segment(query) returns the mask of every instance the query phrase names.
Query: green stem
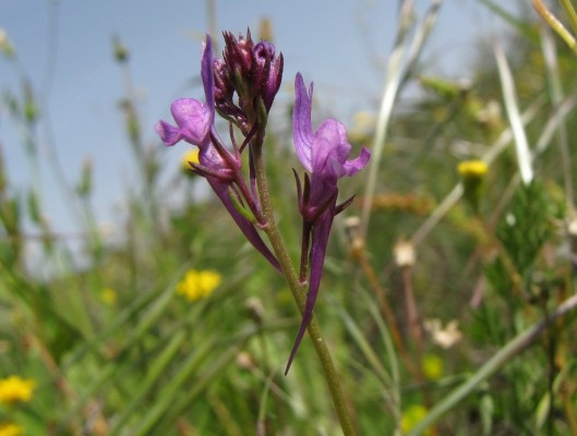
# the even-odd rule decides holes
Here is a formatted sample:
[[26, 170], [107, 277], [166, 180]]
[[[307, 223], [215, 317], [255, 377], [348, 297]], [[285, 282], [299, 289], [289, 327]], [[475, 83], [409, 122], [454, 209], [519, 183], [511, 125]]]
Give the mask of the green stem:
[[[300, 282], [283, 240], [274, 219], [267, 179], [265, 169], [261, 143], [253, 146], [253, 155], [260, 203], [266, 224], [264, 230], [268, 237], [300, 312], [303, 313], [306, 305], [306, 285]], [[351, 436], [356, 434], [345, 401], [341, 385], [328, 348], [324, 340], [317, 322], [313, 316], [307, 329], [318, 356], [330, 391], [344, 436]]]
[[540, 321], [521, 333], [503, 347], [488, 361], [468, 380], [456, 389], [430, 411], [428, 415], [413, 428], [410, 431], [407, 436], [416, 436], [421, 434], [431, 426], [446, 413], [461, 402], [465, 397], [474, 391], [479, 384], [491, 376], [511, 358], [520, 353], [534, 342], [542, 332], [558, 318], [568, 313], [577, 307], [577, 294], [566, 300], [551, 313]]
[[561, 0], [561, 4], [567, 15], [574, 30], [577, 31], [577, 13], [574, 8], [570, 0]]

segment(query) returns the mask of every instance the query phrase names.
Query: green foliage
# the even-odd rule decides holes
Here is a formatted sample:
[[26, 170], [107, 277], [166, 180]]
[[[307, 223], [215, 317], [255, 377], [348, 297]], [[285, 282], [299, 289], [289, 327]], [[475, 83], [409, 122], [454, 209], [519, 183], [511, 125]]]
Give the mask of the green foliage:
[[[484, 61], [473, 70], [473, 80], [468, 86], [432, 76], [419, 77], [426, 91], [417, 102], [392, 116], [372, 202], [367, 237], [363, 240], [349, 218], [360, 215], [368, 199], [359, 194], [351, 207], [336, 218], [315, 317], [333, 354], [351, 414], [359, 434], [456, 434], [479, 435], [530, 434], [577, 434], [577, 368], [573, 305], [560, 315], [559, 306], [575, 297], [574, 252], [564, 256], [570, 241], [575, 199], [570, 196], [577, 160], [573, 154], [563, 157], [560, 146], [564, 140], [569, 151], [577, 148], [577, 136], [552, 137], [534, 157], [535, 181], [519, 186], [515, 153], [499, 144], [509, 125], [501, 110], [497, 72]], [[311, 342], [306, 337], [288, 376], [282, 375], [300, 319], [283, 278], [253, 251], [217, 201], [202, 194], [204, 179], [186, 176], [160, 159], [158, 140], [147, 145], [138, 106], [128, 88], [119, 105], [139, 181], [127, 190], [127, 214], [117, 220], [114, 238], [101, 234], [91, 200], [98, 179], [88, 159], [74, 189], [66, 189], [83, 232], [80, 247], [73, 249], [66, 235], [55, 234], [44, 217], [44, 202], [34, 172], [28, 190], [18, 191], [5, 168], [6, 153], [0, 162], [0, 380], [13, 374], [33, 379], [36, 385], [32, 401], [0, 408], [0, 423], [15, 422], [30, 434], [151, 435], [339, 434], [339, 424]], [[574, 125], [574, 112], [561, 117], [544, 76], [554, 73], [545, 62], [535, 25], [514, 19], [514, 71], [521, 110], [539, 102], [525, 128], [530, 144], [539, 144], [550, 121]], [[290, 142], [290, 131], [270, 128], [266, 141], [266, 161], [281, 233], [296, 264], [300, 253], [300, 220], [291, 168], [297, 166]], [[33, 134], [42, 111], [25, 76], [22, 94], [3, 89], [1, 102], [25, 132], [22, 145], [35, 169], [39, 139]], [[458, 161], [483, 158], [485, 153], [494, 153], [474, 210], [462, 199], [440, 213], [451, 192], [459, 192]], [[191, 302], [174, 291], [189, 269], [217, 271], [223, 282], [206, 297]], [[567, 89], [574, 89], [576, 64], [568, 49], [558, 48], [559, 78]], [[129, 65], [128, 49], [115, 37], [112, 52], [121, 69]], [[343, 185], [342, 198], [361, 193], [365, 180], [349, 180]], [[416, 252], [412, 262], [399, 263], [399, 240]], [[183, 204], [176, 208], [166, 201], [166, 192], [182, 192]], [[377, 129], [374, 123], [356, 137], [369, 144]], [[173, 173], [169, 186], [162, 181], [167, 170]], [[427, 361], [437, 362], [436, 372], [427, 370]], [[559, 171], [566, 157], [570, 172]], [[415, 71], [409, 70], [407, 80], [417, 79]]]
[[535, 181], [527, 185], [521, 185], [516, 191], [507, 210], [496, 229], [496, 234], [516, 269], [522, 277], [531, 268], [544, 243], [550, 238], [553, 232], [553, 219], [561, 217], [552, 214], [552, 209], [548, 204], [544, 187], [539, 182]]

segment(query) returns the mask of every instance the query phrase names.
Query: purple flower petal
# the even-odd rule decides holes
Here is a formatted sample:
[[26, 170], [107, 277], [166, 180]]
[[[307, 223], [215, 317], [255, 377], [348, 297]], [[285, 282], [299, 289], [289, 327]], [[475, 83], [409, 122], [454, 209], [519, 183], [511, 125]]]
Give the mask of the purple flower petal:
[[328, 177], [335, 180], [343, 176], [345, 172], [342, 165], [346, 160], [350, 154], [351, 146], [347, 141], [346, 131], [344, 126], [341, 123], [331, 119], [324, 121], [314, 135], [312, 147], [312, 172], [318, 174], [323, 174], [323, 176]]
[[353, 176], [366, 166], [371, 156], [369, 150], [363, 147], [360, 154], [357, 158], [350, 160], [346, 161], [343, 165], [345, 171], [348, 176]]
[[166, 122], [161, 120], [161, 121], [157, 122], [155, 126], [155, 130], [161, 139], [166, 145], [171, 146], [182, 139], [182, 135], [180, 129], [176, 128], [170, 124]]
[[293, 114], [293, 140], [297, 156], [305, 168], [312, 173], [335, 180], [345, 175], [351, 176], [355, 174], [366, 165], [370, 157], [369, 151], [364, 147], [360, 156], [353, 160], [348, 160], [352, 146], [348, 143], [346, 130], [343, 124], [333, 119], [326, 119], [313, 134], [311, 119], [313, 86], [312, 82], [307, 92], [302, 75], [297, 73], [295, 81], [295, 102]]
[[299, 72], [295, 80], [295, 103], [293, 111], [293, 139], [296, 152], [300, 161], [307, 170], [312, 172], [312, 150], [313, 136], [311, 119], [313, 84], [311, 83], [308, 94], [302, 76]]
[[206, 105], [211, 111], [212, 116], [211, 123], [213, 122], [215, 109], [214, 86], [213, 63], [213, 54], [212, 41], [209, 35], [206, 35], [206, 40], [203, 51], [201, 63], [201, 76], [205, 94], [206, 101]]

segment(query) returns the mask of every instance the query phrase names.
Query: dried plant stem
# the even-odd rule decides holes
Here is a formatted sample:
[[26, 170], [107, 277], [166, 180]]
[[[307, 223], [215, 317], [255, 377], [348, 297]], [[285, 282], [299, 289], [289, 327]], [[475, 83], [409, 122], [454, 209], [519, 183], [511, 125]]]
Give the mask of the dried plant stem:
[[[533, 0], [533, 5], [536, 10], [539, 14], [558, 35], [566, 42], [570, 49], [577, 53], [577, 41], [564, 26], [543, 3], [542, 0]], [[569, 15], [572, 20], [573, 19], [572, 15], [576, 15], [572, 7], [570, 9], [574, 13]], [[564, 4], [569, 4], [569, 2], [565, 1]]]
[[422, 335], [421, 326], [413, 290], [411, 275], [411, 267], [402, 267], [402, 277], [407, 315], [408, 328], [409, 334], [415, 345], [419, 354], [422, 350]]
[[417, 363], [414, 372], [415, 379], [420, 382], [422, 391], [424, 404], [428, 407], [431, 403], [431, 399], [425, 383], [425, 377], [423, 371], [423, 358], [424, 352], [423, 335], [421, 323], [414, 295], [412, 281], [412, 267], [408, 266], [402, 266], [401, 270], [403, 286], [403, 290], [407, 314], [408, 332], [413, 344], [413, 351], [414, 359]]
[[[265, 221], [265, 226], [264, 230], [268, 237], [275, 254], [279, 262], [292, 294], [301, 314], [305, 311], [306, 299], [306, 283], [301, 283], [289, 255], [274, 219], [261, 145], [253, 146], [253, 155], [260, 203]], [[356, 434], [345, 400], [338, 375], [335, 368], [328, 348], [321, 333], [319, 325], [313, 316], [307, 329], [316, 351], [326, 379], [344, 436], [351, 436]]]
[[364, 251], [357, 256], [359, 263], [379, 303], [381, 311], [384, 316], [387, 326], [390, 331], [392, 340], [405, 364], [406, 368], [416, 377], [418, 376], [418, 368], [414, 365], [413, 360], [409, 354], [401, 336], [394, 313], [387, 299], [385, 290], [380, 285], [374, 270], [368, 260]]
[[[543, 26], [541, 33], [542, 50], [544, 57], [546, 69], [548, 74], [552, 101], [555, 107], [559, 108], [563, 102], [563, 87], [558, 62], [558, 55], [556, 51], [556, 46], [550, 30], [547, 26]], [[571, 167], [571, 158], [567, 128], [567, 124], [564, 117], [561, 117], [557, 129], [557, 139], [561, 156], [561, 167], [563, 176], [567, 202], [567, 206], [570, 212], [575, 211], [573, 181]]]

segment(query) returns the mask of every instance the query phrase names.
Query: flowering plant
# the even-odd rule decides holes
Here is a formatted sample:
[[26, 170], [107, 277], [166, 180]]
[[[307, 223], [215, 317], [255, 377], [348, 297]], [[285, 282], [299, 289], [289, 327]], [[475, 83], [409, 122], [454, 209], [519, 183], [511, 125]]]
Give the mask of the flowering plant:
[[[182, 140], [199, 148], [198, 162], [190, 162], [190, 170], [205, 178], [239, 228], [254, 247], [278, 270], [284, 274], [303, 316], [299, 330], [285, 370], [287, 374], [307, 327], [320, 357], [344, 432], [349, 434], [352, 427], [329, 352], [321, 338], [319, 329], [312, 321], [313, 310], [320, 286], [325, 255], [334, 216], [351, 204], [352, 198], [337, 205], [338, 190], [337, 181], [345, 175], [354, 176], [367, 164], [371, 154], [364, 147], [357, 159], [349, 159], [351, 147], [347, 140], [345, 127], [336, 120], [327, 119], [313, 133], [311, 119], [313, 86], [306, 88], [301, 73], [297, 74], [295, 82], [295, 103], [293, 115], [293, 140], [297, 156], [307, 172], [302, 183], [295, 170], [299, 208], [303, 221], [300, 272], [297, 276], [273, 216], [268, 183], [263, 161], [263, 145], [269, 113], [281, 83], [284, 63], [282, 54], [277, 56], [273, 44], [263, 41], [255, 44], [249, 31], [245, 37], [236, 38], [230, 33], [224, 33], [225, 45], [222, 58], [213, 58], [211, 38], [207, 36], [201, 62], [201, 73], [205, 96], [205, 103], [189, 98], [178, 99], [170, 107], [176, 126], [160, 120], [154, 129], [166, 145], [171, 146]], [[231, 147], [227, 147], [215, 128], [216, 113], [229, 122]], [[248, 149], [249, 179], [243, 174], [241, 154]], [[239, 145], [233, 133], [233, 126], [239, 130], [244, 140]], [[268, 236], [271, 248], [262, 240], [261, 231]]]
[[214, 125], [215, 119], [215, 75], [221, 74], [223, 67], [214, 70], [214, 65], [221, 65], [222, 60], [213, 60], [212, 40], [207, 36], [203, 52], [201, 73], [206, 103], [190, 98], [181, 98], [172, 103], [171, 111], [177, 126], [173, 126], [165, 121], [159, 121], [154, 128], [165, 144], [171, 146], [182, 140], [199, 148], [198, 163], [191, 163], [191, 170], [206, 178], [210, 186], [221, 201], [235, 222], [250, 242], [275, 268], [279, 268], [278, 262], [258, 233], [254, 221], [247, 217], [246, 205], [260, 226], [264, 224], [254, 192], [248, 189], [241, 171], [242, 164], [240, 153], [245, 144], [240, 149], [231, 135], [234, 150], [230, 151], [219, 137]]

